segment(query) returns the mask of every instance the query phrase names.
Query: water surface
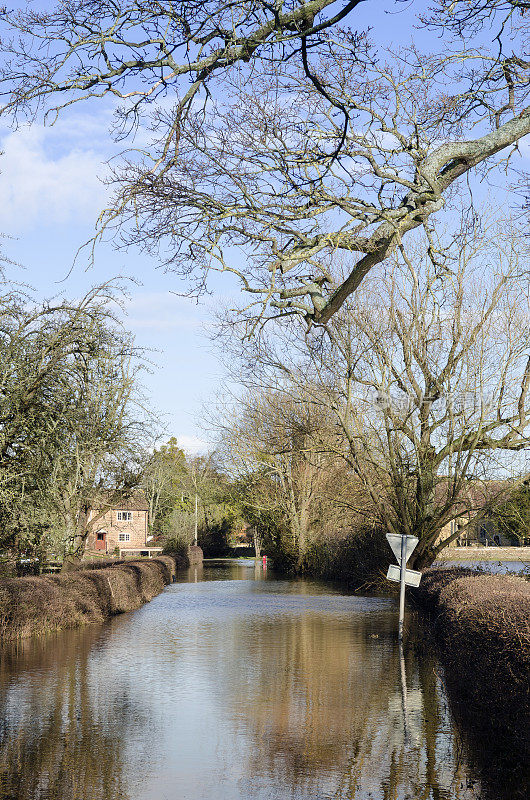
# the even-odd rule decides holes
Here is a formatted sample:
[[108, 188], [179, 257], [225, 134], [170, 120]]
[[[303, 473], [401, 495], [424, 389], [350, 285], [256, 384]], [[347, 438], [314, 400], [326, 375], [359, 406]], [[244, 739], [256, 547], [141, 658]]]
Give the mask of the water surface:
[[83, 800], [287, 800], [447, 800], [480, 798], [480, 783], [470, 773], [446, 703], [439, 666], [413, 626], [403, 660], [397, 646], [395, 601], [382, 598], [345, 595], [316, 582], [276, 580], [246, 561], [191, 569], [150, 603], [135, 612], [77, 631], [25, 642], [3, 651], [0, 674], [0, 700], [3, 721], [0, 733], [0, 798]]
[[480, 560], [466, 559], [462, 558], [457, 560], [447, 559], [434, 562], [435, 567], [451, 568], [452, 567], [463, 567], [480, 571], [489, 572], [495, 574], [517, 574], [523, 576], [530, 577], [530, 561], [526, 560], [509, 561], [503, 560], [496, 561], [494, 560]]

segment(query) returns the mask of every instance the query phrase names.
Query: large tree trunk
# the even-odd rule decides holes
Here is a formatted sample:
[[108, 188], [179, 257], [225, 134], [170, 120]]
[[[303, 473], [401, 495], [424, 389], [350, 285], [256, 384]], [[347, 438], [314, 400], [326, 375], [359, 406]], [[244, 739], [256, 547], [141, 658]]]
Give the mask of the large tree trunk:
[[413, 553], [407, 565], [407, 568], [417, 570], [423, 570], [431, 566], [438, 554], [433, 551], [432, 548], [429, 547], [424, 550]]

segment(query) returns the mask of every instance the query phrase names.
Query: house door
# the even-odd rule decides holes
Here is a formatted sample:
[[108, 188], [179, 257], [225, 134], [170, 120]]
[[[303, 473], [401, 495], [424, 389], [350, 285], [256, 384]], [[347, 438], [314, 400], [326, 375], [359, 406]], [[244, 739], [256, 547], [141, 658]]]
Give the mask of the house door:
[[106, 550], [106, 532], [97, 532], [96, 537], [95, 548], [98, 550]]

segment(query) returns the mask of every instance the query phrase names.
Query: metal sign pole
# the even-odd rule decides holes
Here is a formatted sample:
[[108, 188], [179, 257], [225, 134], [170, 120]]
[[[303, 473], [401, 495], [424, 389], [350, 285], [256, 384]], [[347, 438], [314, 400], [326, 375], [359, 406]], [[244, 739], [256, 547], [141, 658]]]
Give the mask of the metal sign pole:
[[399, 616], [399, 630], [398, 637], [401, 642], [403, 639], [404, 614], [405, 602], [405, 588], [406, 566], [406, 553], [407, 537], [402, 535], [401, 540], [401, 553], [400, 576], [400, 593]]
[[386, 538], [400, 565], [390, 565], [387, 574], [387, 579], [400, 584], [399, 623], [398, 633], [400, 643], [403, 639], [404, 612], [405, 598], [405, 587], [408, 586], [418, 587], [421, 580], [421, 572], [410, 569], [406, 569], [407, 562], [419, 541], [418, 537], [387, 533]]

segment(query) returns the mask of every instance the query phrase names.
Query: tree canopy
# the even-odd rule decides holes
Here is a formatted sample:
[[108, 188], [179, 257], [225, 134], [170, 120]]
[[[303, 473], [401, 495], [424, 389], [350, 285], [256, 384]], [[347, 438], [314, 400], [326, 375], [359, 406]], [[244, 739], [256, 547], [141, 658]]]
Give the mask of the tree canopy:
[[92, 290], [80, 302], [38, 303], [5, 285], [0, 307], [0, 351], [3, 367], [0, 382], [0, 513], [2, 521], [2, 544], [20, 549], [43, 547], [45, 533], [50, 548], [60, 555], [66, 551], [82, 548], [91, 525], [96, 521], [90, 514], [96, 507], [105, 509], [115, 493], [129, 492], [138, 482], [141, 474], [139, 462], [149, 434], [148, 416], [142, 407], [138, 379], [142, 364], [141, 354], [130, 335], [121, 328], [113, 311], [118, 287], [112, 283]]
[[[118, 101], [112, 133], [128, 147], [113, 175], [114, 197], [100, 219], [102, 229], [115, 230], [122, 245], [136, 244], [157, 254], [168, 267], [190, 279], [190, 291], [203, 291], [210, 269], [235, 273], [249, 298], [247, 312], [252, 317], [302, 315], [309, 324], [328, 322], [374, 266], [388, 258], [411, 230], [422, 226], [429, 236], [431, 221], [473, 174], [507, 166], [521, 138], [530, 132], [528, 37], [528, 3], [517, 0], [440, 0], [416, 4], [416, 25], [431, 35], [430, 46], [408, 45], [386, 49], [378, 41], [377, 23], [369, 35], [346, 26], [356, 23], [360, 2], [314, 0], [218, 0], [180, 3], [123, 1], [119, 2], [62, 2], [50, 11], [8, 11], [2, 13], [4, 62], [0, 79], [4, 102], [2, 112], [17, 120], [43, 112], [50, 122], [77, 102], [107, 99]], [[329, 259], [338, 249], [348, 255], [349, 267], [339, 284], [328, 268]], [[382, 10], [401, 11], [405, 5], [389, 1]], [[135, 147], [134, 136], [140, 129], [143, 142]]]

